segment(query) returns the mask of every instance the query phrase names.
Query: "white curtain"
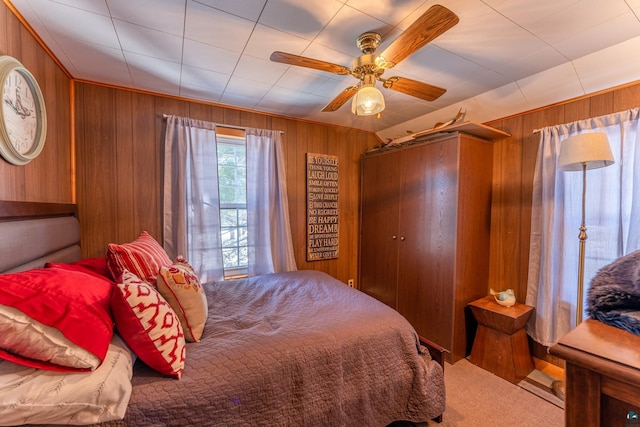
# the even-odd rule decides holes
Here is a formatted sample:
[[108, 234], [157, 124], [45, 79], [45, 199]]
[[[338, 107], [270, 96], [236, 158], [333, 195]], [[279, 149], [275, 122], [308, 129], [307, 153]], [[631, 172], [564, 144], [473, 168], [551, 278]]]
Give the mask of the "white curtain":
[[215, 281], [224, 279], [220, 229], [220, 209], [219, 205], [216, 130], [215, 123], [168, 115], [165, 139], [165, 148], [163, 226], [164, 248], [172, 259], [179, 254], [185, 256], [203, 282]]
[[584, 279], [585, 296], [591, 280], [600, 268], [620, 257], [640, 248], [640, 108], [623, 112], [542, 129], [533, 185], [533, 204], [530, 255], [526, 303], [537, 309], [528, 326], [528, 333], [536, 341], [549, 347], [574, 327], [577, 299], [578, 255], [578, 237], [581, 219], [582, 187], [582, 173], [561, 171], [556, 167], [561, 142], [573, 135], [592, 132], [606, 132], [616, 162], [612, 166], [586, 171], [586, 211], [585, 222], [587, 233]]
[[296, 270], [290, 226], [284, 158], [280, 131], [275, 131], [247, 128], [246, 133], [247, 155], [247, 203], [249, 276], [277, 272]]

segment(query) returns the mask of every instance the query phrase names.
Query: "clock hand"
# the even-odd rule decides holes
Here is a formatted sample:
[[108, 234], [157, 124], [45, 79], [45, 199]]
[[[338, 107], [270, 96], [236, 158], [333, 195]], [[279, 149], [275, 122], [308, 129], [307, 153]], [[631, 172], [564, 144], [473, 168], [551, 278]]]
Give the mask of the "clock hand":
[[30, 115], [30, 111], [22, 107], [22, 109], [18, 109], [18, 107], [12, 103], [13, 102], [9, 99], [4, 99], [4, 102], [11, 107], [11, 108], [15, 113], [23, 118], [23, 119]]
[[17, 86], [16, 89], [16, 105], [14, 108], [17, 114], [21, 116], [24, 120], [27, 116], [30, 116], [30, 111], [22, 105], [21, 98], [18, 88]]

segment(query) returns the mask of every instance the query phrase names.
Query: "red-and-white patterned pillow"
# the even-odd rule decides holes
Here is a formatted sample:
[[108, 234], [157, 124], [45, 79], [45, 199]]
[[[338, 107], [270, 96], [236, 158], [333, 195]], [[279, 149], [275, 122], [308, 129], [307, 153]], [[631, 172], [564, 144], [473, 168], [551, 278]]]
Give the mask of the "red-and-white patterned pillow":
[[202, 335], [207, 318], [208, 312], [206, 295], [202, 286], [192, 267], [182, 256], [178, 256], [175, 263], [169, 267], [161, 267], [158, 275], [157, 286], [158, 290], [172, 307], [180, 319], [187, 342], [198, 342]]
[[124, 271], [128, 270], [143, 280], [155, 286], [160, 267], [172, 265], [172, 261], [159, 243], [144, 230], [133, 242], [122, 244], [110, 243], [107, 247], [107, 252], [106, 256], [108, 269], [113, 277], [116, 281]]
[[185, 340], [179, 318], [169, 304], [155, 288], [132, 273], [125, 270], [118, 281], [112, 295], [111, 307], [116, 327], [120, 335], [138, 357], [150, 367], [161, 373], [179, 378], [184, 368], [185, 354]]

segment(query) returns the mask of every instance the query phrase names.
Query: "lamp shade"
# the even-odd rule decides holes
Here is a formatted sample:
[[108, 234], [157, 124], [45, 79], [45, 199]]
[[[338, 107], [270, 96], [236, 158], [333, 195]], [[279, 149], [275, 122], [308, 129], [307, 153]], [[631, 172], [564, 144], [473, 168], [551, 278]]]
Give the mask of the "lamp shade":
[[605, 133], [599, 132], [592, 132], [573, 136], [568, 138], [561, 143], [558, 161], [558, 166], [561, 170], [568, 171], [582, 171], [584, 163], [587, 169], [594, 169], [612, 165], [614, 160], [608, 139]]
[[385, 106], [385, 103], [383, 95], [374, 85], [364, 85], [358, 91], [354, 97], [352, 103], [352, 113], [363, 116], [376, 114], [384, 110]]

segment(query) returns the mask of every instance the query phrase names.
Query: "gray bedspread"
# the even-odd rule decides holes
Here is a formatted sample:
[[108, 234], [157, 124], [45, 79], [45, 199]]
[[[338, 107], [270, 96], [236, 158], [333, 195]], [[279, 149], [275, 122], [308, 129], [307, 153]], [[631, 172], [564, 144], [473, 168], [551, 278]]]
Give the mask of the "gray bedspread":
[[312, 271], [298, 271], [206, 285], [209, 307], [209, 316], [201, 342], [187, 344], [186, 366], [181, 380], [161, 377], [139, 361], [135, 365], [132, 397], [124, 420], [100, 425], [115, 426], [384, 426], [395, 420], [426, 421], [444, 412], [445, 405], [443, 370], [419, 343], [416, 333], [405, 319], [389, 307], [323, 273]]

